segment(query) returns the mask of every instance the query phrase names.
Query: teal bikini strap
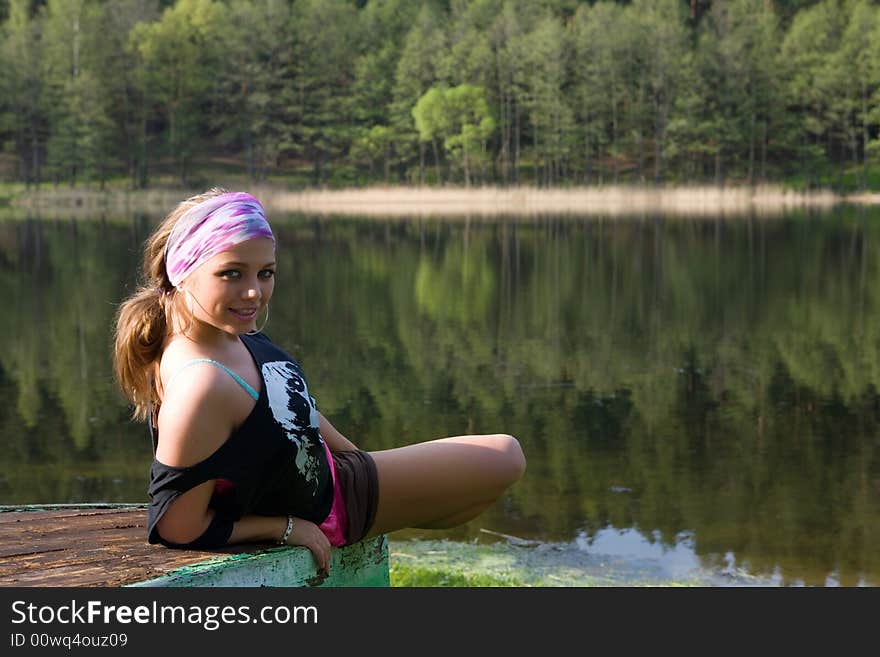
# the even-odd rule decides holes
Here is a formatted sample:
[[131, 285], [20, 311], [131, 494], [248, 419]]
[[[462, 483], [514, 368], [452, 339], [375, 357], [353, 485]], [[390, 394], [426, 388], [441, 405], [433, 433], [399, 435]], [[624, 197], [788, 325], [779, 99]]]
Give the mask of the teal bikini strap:
[[165, 387], [169, 388], [174, 378], [184, 370], [192, 365], [200, 363], [210, 363], [222, 369], [230, 375], [234, 380], [240, 384], [251, 397], [255, 400], [259, 400], [259, 393], [239, 375], [221, 363], [211, 359], [203, 358], [197, 358], [187, 362], [178, 369], [171, 377]]

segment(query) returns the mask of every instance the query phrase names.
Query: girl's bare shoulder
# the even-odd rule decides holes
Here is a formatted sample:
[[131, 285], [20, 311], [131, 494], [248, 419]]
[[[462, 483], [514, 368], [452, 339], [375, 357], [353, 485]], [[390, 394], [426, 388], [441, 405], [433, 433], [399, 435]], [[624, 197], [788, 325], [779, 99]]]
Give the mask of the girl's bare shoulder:
[[163, 386], [163, 397], [158, 416], [159, 440], [157, 458], [164, 464], [177, 467], [185, 467], [204, 460], [222, 444], [237, 424], [241, 410], [237, 408], [239, 400], [236, 396], [236, 384], [226, 372], [209, 363], [191, 363], [197, 359], [210, 359], [210, 355], [193, 348], [177, 347], [172, 343], [163, 355], [160, 365], [160, 374]]
[[210, 354], [204, 350], [201, 346], [188, 340], [173, 339], [164, 346], [159, 365], [159, 372], [164, 386], [184, 365], [190, 361], [201, 358], [211, 358]]

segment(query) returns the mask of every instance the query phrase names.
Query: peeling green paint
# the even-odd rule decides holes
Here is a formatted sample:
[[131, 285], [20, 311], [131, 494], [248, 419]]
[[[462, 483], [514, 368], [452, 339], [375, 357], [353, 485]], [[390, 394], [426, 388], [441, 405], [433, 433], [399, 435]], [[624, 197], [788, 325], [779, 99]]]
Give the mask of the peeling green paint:
[[177, 569], [162, 576], [130, 585], [140, 587], [284, 587], [310, 586], [331, 587], [386, 587], [390, 585], [388, 558], [388, 542], [384, 535], [373, 539], [342, 548], [333, 549], [329, 574], [325, 576], [318, 573], [313, 557], [308, 549], [300, 547], [276, 547], [256, 552], [225, 555], [207, 561]]

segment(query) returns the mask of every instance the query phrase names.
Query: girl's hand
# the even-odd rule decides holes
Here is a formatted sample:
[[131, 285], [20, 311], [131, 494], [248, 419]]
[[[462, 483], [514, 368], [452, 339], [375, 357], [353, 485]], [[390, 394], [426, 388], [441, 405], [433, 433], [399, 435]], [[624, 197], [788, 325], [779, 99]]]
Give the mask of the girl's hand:
[[294, 526], [286, 545], [307, 547], [312, 553], [319, 570], [328, 575], [330, 566], [331, 546], [328, 539], [315, 523], [299, 518], [294, 518]]

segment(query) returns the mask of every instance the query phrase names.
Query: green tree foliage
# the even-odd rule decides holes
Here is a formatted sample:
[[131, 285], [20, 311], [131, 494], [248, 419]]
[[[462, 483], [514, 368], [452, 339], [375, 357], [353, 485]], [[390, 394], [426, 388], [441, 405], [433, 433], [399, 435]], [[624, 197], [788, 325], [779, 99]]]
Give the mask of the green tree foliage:
[[876, 128], [876, 123], [872, 122], [873, 100], [880, 91], [880, 60], [877, 40], [880, 35], [880, 11], [877, 6], [864, 0], [857, 0], [848, 4], [848, 20], [841, 36], [840, 48], [834, 53], [831, 65], [835, 71], [847, 71], [845, 75], [836, 76], [834, 112], [840, 135], [848, 147], [854, 167], [859, 172], [860, 188], [864, 189], [866, 185], [867, 161], [871, 130]]
[[638, 52], [638, 66], [634, 67], [632, 74], [635, 87], [632, 96], [634, 100], [634, 120], [631, 125], [639, 160], [639, 176], [645, 177], [643, 159], [646, 139], [650, 139], [654, 146], [653, 163], [653, 181], [660, 182], [664, 175], [667, 132], [675, 99], [678, 95], [682, 86], [681, 74], [683, 69], [681, 62], [686, 60], [688, 35], [686, 30], [683, 4], [674, 0], [637, 0], [626, 9], [631, 17], [629, 22], [634, 30]]
[[493, 62], [493, 71], [490, 98], [494, 98], [499, 126], [499, 139], [496, 143], [498, 172], [502, 183], [517, 182], [519, 177], [521, 154], [522, 112], [524, 96], [523, 91], [516, 81], [522, 79], [522, 70], [524, 66], [524, 59], [521, 49], [522, 40], [519, 38], [522, 32], [516, 8], [511, 0], [506, 0], [488, 31]]
[[396, 68], [393, 91], [393, 100], [390, 106], [390, 125], [394, 133], [395, 142], [398, 146], [398, 163], [405, 168], [413, 158], [412, 148], [418, 144], [418, 182], [425, 182], [425, 159], [424, 148], [415, 131], [411, 112], [421, 96], [438, 80], [438, 62], [446, 47], [446, 37], [441, 28], [441, 22], [434, 7], [426, 3], [422, 7], [412, 27], [407, 34]]
[[619, 145], [621, 134], [621, 122], [624, 116], [626, 92], [626, 64], [630, 45], [623, 37], [622, 23], [624, 19], [622, 8], [616, 4], [606, 2], [581, 6], [574, 18], [572, 32], [572, 91], [577, 136], [583, 157], [574, 157], [581, 162], [584, 183], [613, 181], [617, 183]]
[[46, 48], [44, 39], [42, 14], [30, 16], [30, 2], [26, 0], [12, 0], [9, 9], [9, 17], [4, 26], [3, 33], [0, 78], [4, 92], [0, 98], [0, 128], [4, 135], [3, 142], [10, 142], [8, 147], [17, 155], [18, 177], [28, 185], [41, 183], [48, 121], [46, 78], [42, 59]]
[[104, 11], [99, 12], [95, 26], [96, 32], [88, 42], [94, 49], [91, 55], [94, 66], [91, 73], [99, 79], [103, 94], [102, 105], [106, 114], [114, 124], [114, 137], [101, 154], [103, 171], [112, 173], [121, 169], [133, 188], [146, 186], [148, 179], [148, 147], [150, 136], [147, 130], [148, 112], [138, 55], [130, 45], [129, 35], [135, 24], [155, 22], [159, 14], [158, 3], [154, 0], [106, 0]]
[[130, 39], [140, 58], [143, 74], [144, 94], [161, 108], [161, 118], [167, 122], [167, 156], [173, 159], [180, 183], [187, 184], [193, 158], [195, 154], [203, 113], [210, 105], [210, 93], [214, 88], [214, 73], [222, 52], [222, 32], [225, 13], [224, 7], [214, 0], [180, 0], [163, 12], [160, 19], [153, 23], [140, 23], [132, 28]]
[[442, 142], [451, 131], [451, 117], [447, 114], [446, 101], [446, 93], [443, 88], [431, 87], [420, 97], [412, 111], [412, 115], [421, 142], [431, 142], [433, 149], [437, 180], [441, 182], [443, 178], [440, 171], [441, 163], [437, 145], [438, 141]]
[[482, 173], [486, 157], [486, 143], [496, 129], [496, 122], [486, 99], [484, 88], [463, 84], [446, 91], [446, 108], [452, 127], [452, 132], [444, 141], [445, 148], [454, 156], [460, 158], [466, 185], [470, 185], [474, 173]]
[[312, 168], [312, 184], [318, 185], [324, 182], [325, 170], [334, 159], [341, 159], [353, 137], [349, 122], [350, 100], [354, 54], [350, 44], [357, 41], [355, 8], [345, 0], [303, 0], [294, 4], [293, 11], [294, 52], [293, 61], [294, 67], [292, 103], [292, 137], [293, 153], [310, 163]]
[[767, 145], [770, 134], [777, 131], [782, 111], [776, 76], [779, 69], [775, 51], [778, 41], [777, 20], [772, 6], [759, 0], [735, 0], [728, 3], [716, 3], [706, 17], [701, 45], [707, 72], [713, 81], [711, 98], [716, 99], [719, 123], [717, 136], [718, 178], [722, 178], [721, 172], [731, 166], [744, 170], [749, 183], [766, 176]]
[[418, 100], [412, 112], [421, 141], [436, 144], [437, 140], [442, 140], [444, 147], [452, 156], [460, 160], [466, 186], [470, 185], [473, 175], [481, 171], [486, 161], [486, 144], [497, 126], [485, 97], [484, 89], [470, 85], [460, 85], [449, 89], [432, 87]]
[[835, 72], [830, 69], [830, 64], [839, 45], [843, 22], [837, 0], [825, 0], [797, 14], [781, 46], [782, 71], [787, 84], [787, 96], [789, 105], [800, 122], [799, 128], [796, 132], [801, 141], [797, 147], [804, 172], [812, 182], [818, 183], [817, 174], [821, 174], [825, 163], [824, 156], [829, 148], [833, 148], [833, 115]]
[[559, 21], [547, 14], [539, 20], [532, 32], [524, 36], [520, 46], [526, 57], [525, 64], [514, 79], [522, 90], [523, 105], [528, 117], [536, 176], [541, 183], [548, 185], [557, 184], [568, 175], [568, 155], [572, 143], [573, 115], [567, 98], [563, 91], [567, 84], [565, 58], [567, 47], [567, 33]]
[[[350, 111], [355, 128], [350, 158], [354, 164], [367, 167], [370, 178], [380, 169], [383, 181], [390, 182], [392, 163], [397, 160], [396, 152], [405, 150], [406, 138], [397, 139], [398, 132], [392, 122], [396, 70], [404, 45], [404, 40], [420, 9], [418, 4], [407, 0], [376, 0], [367, 3], [357, 18], [361, 26], [358, 53], [354, 62], [354, 73], [351, 90]], [[377, 161], [381, 161], [381, 169], [376, 166]]]
[[[387, 182], [572, 184], [618, 182], [756, 182], [793, 179], [807, 185], [851, 189], [876, 187], [876, 162], [880, 147], [880, 7], [875, 0], [584, 1], [470, 0], [243, 0], [51, 0], [41, 3], [10, 0], [3, 18], [0, 114], [0, 174], [9, 179], [79, 183], [124, 177], [135, 187], [149, 185], [150, 174], [198, 185], [220, 170], [260, 181], [294, 174], [298, 183], [336, 185], [383, 180]], [[496, 127], [480, 147], [481, 163], [472, 168], [470, 141], [450, 154], [440, 138], [421, 139], [412, 114], [417, 102], [432, 88], [482, 88]]]
[[47, 163], [53, 170], [55, 180], [66, 179], [73, 185], [83, 176], [105, 181], [107, 156], [112, 150], [114, 127], [107, 105], [111, 97], [102, 86], [98, 74], [98, 47], [88, 41], [98, 38], [98, 13], [83, 0], [51, 0], [47, 5], [45, 28], [47, 47], [45, 62], [51, 122], [54, 127], [47, 144]]
[[219, 132], [219, 138], [231, 150], [244, 152], [248, 176], [251, 181], [263, 181], [278, 167], [282, 156], [295, 143], [293, 134], [295, 98], [288, 84], [294, 75], [296, 57], [292, 32], [294, 23], [290, 5], [286, 0], [254, 0], [231, 4], [231, 19], [221, 25], [224, 54], [218, 65], [221, 72], [214, 126]]
[[393, 147], [391, 131], [386, 125], [375, 125], [369, 128], [361, 128], [351, 148], [350, 157], [358, 164], [366, 162], [372, 176], [377, 162], [381, 162], [384, 181], [388, 183], [390, 176], [391, 151]]

